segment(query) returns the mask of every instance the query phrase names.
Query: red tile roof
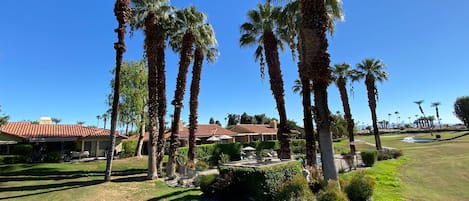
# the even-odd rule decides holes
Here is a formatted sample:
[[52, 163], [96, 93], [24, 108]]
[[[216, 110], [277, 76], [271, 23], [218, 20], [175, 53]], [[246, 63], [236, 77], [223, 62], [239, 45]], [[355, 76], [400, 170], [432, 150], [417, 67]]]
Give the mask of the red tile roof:
[[268, 124], [240, 124], [238, 125], [237, 125], [231, 130], [238, 133], [261, 133], [265, 134], [267, 133], [272, 134], [276, 134], [278, 130], [272, 127]]
[[[196, 131], [195, 136], [198, 137], [209, 137], [213, 135], [218, 135], [216, 136], [224, 135], [233, 136], [237, 135], [237, 133], [223, 128], [216, 124], [199, 124]], [[189, 128], [187, 127], [183, 127], [179, 134], [179, 138], [183, 138], [184, 139], [188, 138], [189, 134]], [[144, 141], [148, 141], [149, 136], [149, 132], [146, 132], [144, 137]], [[129, 136], [129, 140], [137, 140], [139, 136], [135, 135], [130, 137]], [[172, 132], [168, 130], [165, 134], [165, 138], [169, 138], [171, 133]]]
[[[76, 125], [58, 124], [59, 125], [51, 124], [32, 124], [29, 122], [10, 122], [0, 127], [1, 132], [20, 137], [24, 138], [39, 137], [45, 138], [50, 137], [92, 137], [109, 136], [110, 130], [105, 129], [88, 127], [84, 127], [80, 125]], [[122, 138], [123, 136], [118, 135]]]

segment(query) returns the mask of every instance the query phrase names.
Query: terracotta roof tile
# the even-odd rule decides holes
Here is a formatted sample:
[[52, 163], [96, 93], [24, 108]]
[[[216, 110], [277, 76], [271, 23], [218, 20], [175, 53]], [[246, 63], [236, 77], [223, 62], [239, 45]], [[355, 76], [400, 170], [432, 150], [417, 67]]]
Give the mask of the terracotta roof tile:
[[76, 125], [60, 124], [57, 125], [53, 124], [32, 124], [29, 122], [10, 122], [0, 127], [0, 132], [6, 133], [24, 138], [37, 137], [90, 137], [109, 136], [110, 130], [98, 128], [84, 127], [80, 125]]
[[[199, 124], [196, 131], [195, 136], [198, 137], [209, 137], [213, 135], [217, 135], [218, 136], [222, 135], [235, 136], [237, 135], [237, 133], [224, 128], [216, 124]], [[183, 127], [179, 134], [179, 138], [184, 138], [182, 139], [188, 138], [189, 134], [189, 128], [187, 127]], [[165, 138], [169, 138], [171, 134], [171, 131], [167, 130], [165, 134]], [[144, 137], [144, 141], [148, 141], [149, 136], [149, 132], [146, 132]], [[134, 136], [129, 137], [129, 140], [137, 140], [138, 136], [136, 135]]]
[[231, 130], [238, 133], [273, 133], [273, 134], [277, 133], [277, 129], [274, 128], [267, 124], [241, 124], [237, 125]]

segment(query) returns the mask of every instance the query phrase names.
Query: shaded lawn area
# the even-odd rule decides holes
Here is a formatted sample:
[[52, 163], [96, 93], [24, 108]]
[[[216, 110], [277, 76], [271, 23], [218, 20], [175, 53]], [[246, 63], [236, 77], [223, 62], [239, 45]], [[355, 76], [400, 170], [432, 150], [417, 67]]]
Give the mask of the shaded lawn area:
[[0, 200], [70, 200], [110, 200], [114, 201], [129, 200], [199, 200], [200, 190], [196, 189], [178, 188], [171, 188], [167, 186], [161, 181], [149, 181], [145, 179], [147, 159], [128, 158], [113, 161], [113, 182], [103, 183], [105, 165], [106, 161], [96, 161], [70, 164], [70, 163], [17, 164], [11, 165], [0, 165]]
[[[466, 183], [469, 179], [469, 159], [466, 155], [469, 150], [469, 136], [465, 136], [453, 140], [427, 143], [406, 143], [399, 141], [405, 137], [411, 136], [425, 138], [434, 138], [428, 133], [423, 134], [414, 134], [382, 135], [381, 137], [383, 146], [399, 148], [403, 150], [405, 156], [400, 159], [380, 162], [374, 167], [369, 169], [369, 173], [374, 177], [378, 175], [391, 175], [389, 178], [378, 178], [374, 200], [415, 200], [467, 200], [469, 197], [469, 188]], [[442, 139], [448, 139], [465, 134], [466, 132], [441, 132]], [[360, 136], [359, 139], [374, 143], [374, 136]], [[390, 188], [395, 184], [397, 194]], [[393, 171], [396, 177], [392, 177]]]

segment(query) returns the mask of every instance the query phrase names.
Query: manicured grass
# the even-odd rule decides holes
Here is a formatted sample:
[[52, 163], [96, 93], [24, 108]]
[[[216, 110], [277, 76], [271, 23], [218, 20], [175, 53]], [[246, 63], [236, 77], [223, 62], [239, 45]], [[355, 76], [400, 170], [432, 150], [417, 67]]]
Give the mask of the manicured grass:
[[[392, 147], [402, 149], [404, 153], [404, 157], [398, 160], [384, 161], [380, 162], [374, 167], [369, 170], [369, 175], [389, 175], [389, 178], [377, 178], [376, 190], [374, 196], [374, 200], [394, 200], [467, 200], [469, 197], [469, 187], [466, 186], [469, 179], [469, 159], [466, 155], [469, 150], [469, 136], [465, 136], [454, 140], [428, 143], [405, 143], [400, 141], [402, 138], [410, 136], [432, 138], [431, 134], [420, 134], [385, 135], [381, 136], [383, 146]], [[447, 139], [467, 133], [468, 132], [442, 132], [442, 139]], [[374, 136], [360, 136], [359, 139], [374, 143]], [[392, 186], [397, 183], [387, 183], [392, 180], [394, 175], [395, 181], [398, 182], [400, 187], [393, 189]], [[398, 192], [394, 194], [394, 190]]]
[[15, 200], [66, 200], [70, 201], [81, 200], [110, 200], [114, 201], [125, 200], [200, 200], [198, 195], [201, 193], [198, 189], [174, 188], [167, 187], [162, 181], [150, 181], [145, 179], [146, 164], [147, 159], [130, 158], [130, 159], [115, 160], [113, 163], [113, 182], [102, 183], [106, 161], [97, 161], [71, 164], [65, 163], [24, 164], [4, 165], [0, 165], [0, 199]]

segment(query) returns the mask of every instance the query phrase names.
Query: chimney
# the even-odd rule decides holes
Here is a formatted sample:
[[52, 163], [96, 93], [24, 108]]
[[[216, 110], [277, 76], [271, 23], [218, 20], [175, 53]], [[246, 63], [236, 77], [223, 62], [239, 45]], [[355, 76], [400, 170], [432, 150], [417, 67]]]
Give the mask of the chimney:
[[184, 121], [180, 119], [179, 122], [179, 131], [183, 131], [184, 126], [183, 122]]
[[277, 124], [276, 120], [272, 120], [270, 123], [270, 127], [274, 129], [277, 129]]
[[52, 124], [52, 118], [50, 117], [40, 117], [39, 122], [39, 124]]

